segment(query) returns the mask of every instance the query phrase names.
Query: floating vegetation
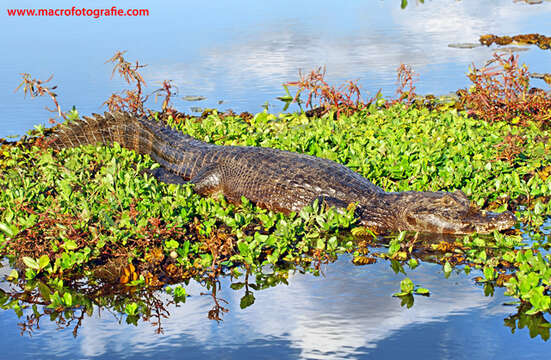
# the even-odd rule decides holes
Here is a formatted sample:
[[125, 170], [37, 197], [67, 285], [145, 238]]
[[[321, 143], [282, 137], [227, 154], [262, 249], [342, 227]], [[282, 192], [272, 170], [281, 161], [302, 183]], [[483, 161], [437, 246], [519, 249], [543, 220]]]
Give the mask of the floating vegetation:
[[546, 50], [551, 48], [551, 37], [543, 35], [537, 34], [523, 34], [512, 36], [499, 36], [491, 34], [481, 35], [479, 40], [482, 45], [491, 46], [492, 44], [503, 45], [508, 45], [512, 44], [521, 45], [536, 45], [540, 48]]
[[460, 103], [471, 115], [490, 122], [499, 121], [505, 121], [514, 124], [523, 124], [528, 121], [535, 121], [544, 124], [548, 124], [551, 117], [551, 93], [543, 90], [529, 87], [530, 74], [526, 65], [519, 64], [518, 57], [513, 55], [506, 57], [495, 53], [493, 57], [483, 68], [472, 67], [467, 75], [473, 84], [470, 89], [460, 91]]
[[185, 96], [182, 98], [183, 100], [192, 102], [201, 101], [206, 99], [206, 97], [200, 96], [196, 96], [188, 95], [190, 96]]
[[451, 48], [464, 49], [470, 49], [478, 47], [482, 46], [481, 45], [480, 43], [452, 43], [447, 46]]
[[532, 78], [540, 79], [545, 81], [548, 85], [551, 85], [551, 74], [549, 73], [531, 73], [530, 76]]
[[508, 46], [504, 47], [501, 47], [495, 50], [499, 53], [504, 53], [511, 54], [513, 53], [527, 51], [531, 49], [528, 47], [527, 47]]
[[[532, 5], [542, 4], [545, 1], [541, 0], [514, 0], [514, 2], [523, 2], [527, 4]], [[546, 0], [548, 1], [550, 0]]]

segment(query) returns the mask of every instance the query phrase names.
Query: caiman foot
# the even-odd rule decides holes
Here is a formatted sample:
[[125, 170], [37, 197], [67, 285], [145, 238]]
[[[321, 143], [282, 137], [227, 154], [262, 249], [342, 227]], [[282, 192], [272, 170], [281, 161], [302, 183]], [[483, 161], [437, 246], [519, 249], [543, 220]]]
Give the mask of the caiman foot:
[[183, 184], [188, 183], [182, 177], [175, 174], [161, 167], [154, 169], [146, 169], [144, 172], [154, 177], [159, 181], [168, 184]]

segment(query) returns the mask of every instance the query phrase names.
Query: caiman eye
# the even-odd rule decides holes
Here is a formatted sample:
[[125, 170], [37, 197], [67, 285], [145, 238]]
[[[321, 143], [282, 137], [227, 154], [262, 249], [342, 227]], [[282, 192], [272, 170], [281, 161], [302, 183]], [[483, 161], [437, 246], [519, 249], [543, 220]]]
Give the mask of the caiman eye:
[[464, 200], [467, 201], [469, 201], [469, 199], [465, 193], [463, 191], [459, 190], [456, 190], [452, 193], [456, 196], [459, 197]]
[[457, 203], [456, 202], [450, 195], [444, 195], [442, 199], [443, 206], [444, 205], [448, 206], [452, 206]]

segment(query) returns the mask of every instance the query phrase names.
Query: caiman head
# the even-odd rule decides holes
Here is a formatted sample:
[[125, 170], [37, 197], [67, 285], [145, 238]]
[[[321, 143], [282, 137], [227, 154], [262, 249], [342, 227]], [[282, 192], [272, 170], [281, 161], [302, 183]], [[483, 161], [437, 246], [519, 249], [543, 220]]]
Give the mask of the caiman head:
[[504, 230], [513, 226], [517, 221], [512, 212], [508, 211], [500, 213], [496, 213], [480, 210], [476, 205], [472, 204], [466, 195], [459, 190], [452, 193], [444, 192], [410, 192], [394, 193], [390, 196], [394, 199], [389, 203], [393, 207], [397, 226], [396, 230], [407, 230], [432, 233], [453, 234], [488, 233], [497, 230]]

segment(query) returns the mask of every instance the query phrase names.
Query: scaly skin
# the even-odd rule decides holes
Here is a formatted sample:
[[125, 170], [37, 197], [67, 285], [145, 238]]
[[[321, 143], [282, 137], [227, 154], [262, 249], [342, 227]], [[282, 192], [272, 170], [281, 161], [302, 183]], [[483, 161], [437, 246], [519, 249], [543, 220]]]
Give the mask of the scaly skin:
[[512, 212], [494, 213], [481, 211], [472, 204], [463, 192], [386, 192], [355, 172], [336, 162], [308, 155], [262, 147], [220, 146], [206, 143], [171, 129], [157, 122], [145, 119], [138, 119], [125, 112], [89, 116], [62, 127], [51, 136], [51, 146], [56, 149], [99, 143], [108, 145], [117, 142], [122, 146], [142, 154], [149, 154], [162, 167], [154, 173], [161, 181], [178, 183], [189, 182], [195, 184], [195, 191], [203, 195], [222, 193], [232, 202], [239, 203], [242, 196], [261, 207], [286, 213], [299, 210], [317, 199], [341, 209], [352, 203], [358, 203], [356, 211], [361, 224], [367, 226], [380, 233], [405, 230], [451, 234], [486, 233], [510, 228], [517, 222]]

